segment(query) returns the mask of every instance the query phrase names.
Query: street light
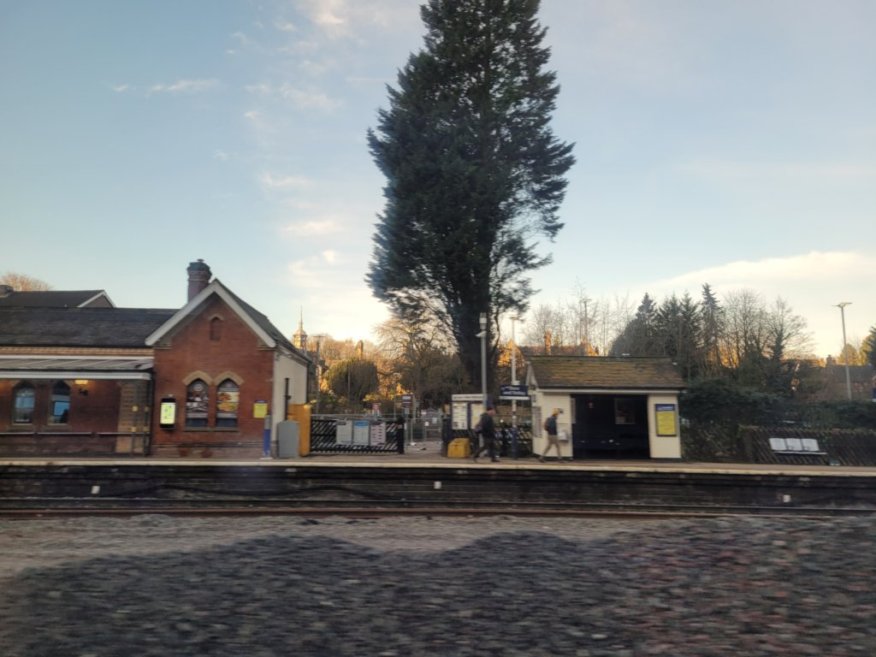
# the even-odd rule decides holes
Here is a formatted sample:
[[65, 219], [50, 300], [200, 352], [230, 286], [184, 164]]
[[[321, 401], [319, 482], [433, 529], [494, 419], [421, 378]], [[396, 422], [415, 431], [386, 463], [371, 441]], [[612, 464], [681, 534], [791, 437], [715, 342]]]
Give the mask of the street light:
[[844, 308], [849, 305], [851, 305], [851, 302], [842, 302], [836, 305], [841, 311], [843, 338], [843, 345], [841, 353], [845, 352], [845, 365], [846, 383], [848, 400], [851, 401], [852, 397], [848, 359], [848, 353], [846, 349], [846, 332], [844, 314]]
[[486, 355], [487, 317], [486, 313], [480, 313], [479, 318], [479, 324], [482, 331], [476, 335], [481, 339], [481, 362], [482, 396], [482, 400], [484, 411], [487, 411], [487, 384]]

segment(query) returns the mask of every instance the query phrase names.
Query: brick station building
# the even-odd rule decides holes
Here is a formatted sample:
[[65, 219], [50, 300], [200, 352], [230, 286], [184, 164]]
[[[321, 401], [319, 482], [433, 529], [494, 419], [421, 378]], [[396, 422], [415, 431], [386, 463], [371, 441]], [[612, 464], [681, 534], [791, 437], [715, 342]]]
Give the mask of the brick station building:
[[210, 268], [200, 260], [188, 266], [188, 302], [180, 309], [116, 308], [105, 292], [16, 292], [0, 287], [0, 456], [138, 455], [255, 458], [262, 455], [266, 423], [275, 441], [277, 422], [284, 420], [287, 405], [305, 403], [309, 360], [303, 352], [295, 348], [269, 320], [211, 275]]

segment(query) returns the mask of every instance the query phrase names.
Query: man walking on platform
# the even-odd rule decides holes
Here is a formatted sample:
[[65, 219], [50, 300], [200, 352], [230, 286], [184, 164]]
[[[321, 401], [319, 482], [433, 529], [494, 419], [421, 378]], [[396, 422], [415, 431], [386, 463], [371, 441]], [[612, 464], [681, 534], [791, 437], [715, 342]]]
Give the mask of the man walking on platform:
[[555, 408], [550, 416], [545, 420], [544, 427], [547, 437], [547, 444], [539, 459], [540, 462], [544, 462], [548, 451], [553, 447], [556, 447], [557, 457], [559, 461], [563, 460], [560, 442], [558, 433], [557, 420], [558, 415], [562, 413], [562, 409]]
[[494, 421], [495, 409], [490, 406], [482, 415], [479, 422], [480, 432], [482, 440], [481, 444], [471, 457], [475, 463], [482, 452], [487, 449], [492, 462], [499, 462], [499, 458], [496, 454], [495, 445], [495, 425]]

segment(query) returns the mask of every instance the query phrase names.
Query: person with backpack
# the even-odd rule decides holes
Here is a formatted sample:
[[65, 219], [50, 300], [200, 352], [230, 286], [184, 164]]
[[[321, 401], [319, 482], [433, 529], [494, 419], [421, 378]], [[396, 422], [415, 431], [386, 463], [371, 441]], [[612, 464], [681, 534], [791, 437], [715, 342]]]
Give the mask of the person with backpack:
[[559, 461], [563, 460], [557, 425], [557, 419], [558, 415], [563, 413], [563, 410], [559, 408], [554, 408], [552, 414], [544, 421], [544, 428], [547, 438], [547, 444], [538, 460], [543, 463], [547, 454], [551, 447], [556, 447], [557, 457]]
[[495, 424], [493, 418], [495, 414], [495, 409], [490, 405], [482, 415], [478, 424], [478, 432], [481, 437], [481, 444], [472, 455], [473, 462], [476, 462], [481, 453], [486, 449], [490, 456], [492, 462], [499, 462], [495, 447]]

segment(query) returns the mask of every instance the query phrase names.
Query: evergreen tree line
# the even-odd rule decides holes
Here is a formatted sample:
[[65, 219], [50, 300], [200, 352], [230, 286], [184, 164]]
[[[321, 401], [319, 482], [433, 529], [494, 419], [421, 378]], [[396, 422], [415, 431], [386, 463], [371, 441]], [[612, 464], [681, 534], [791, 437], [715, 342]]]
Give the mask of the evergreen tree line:
[[[720, 300], [709, 284], [703, 284], [699, 300], [686, 293], [680, 297], [675, 293], [659, 302], [646, 293], [634, 311], [626, 299], [594, 300], [579, 288], [572, 300], [553, 307], [541, 306], [534, 311], [524, 336], [526, 344], [558, 354], [597, 355], [671, 358], [688, 382], [712, 379], [722, 379], [757, 390], [788, 396], [804, 392], [810, 383], [807, 374], [821, 362], [812, 353], [811, 337], [805, 321], [781, 297], [769, 305], [759, 293], [746, 289], [731, 292]], [[876, 365], [876, 330], [876, 325], [860, 346], [846, 345], [838, 359], [840, 363]]]

